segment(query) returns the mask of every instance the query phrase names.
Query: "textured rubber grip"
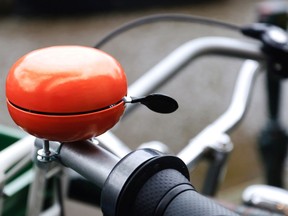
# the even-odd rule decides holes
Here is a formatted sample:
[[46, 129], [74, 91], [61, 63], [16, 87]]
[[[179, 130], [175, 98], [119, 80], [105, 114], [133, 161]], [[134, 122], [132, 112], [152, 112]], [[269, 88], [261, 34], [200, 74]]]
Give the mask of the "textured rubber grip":
[[227, 209], [217, 204], [212, 200], [196, 192], [186, 177], [185, 177], [179, 172], [173, 169], [165, 169], [153, 175], [144, 185], [140, 190], [137, 196], [133, 210], [133, 215], [142, 216], [237, 216], [238, 214], [234, 213]]
[[239, 215], [238, 214], [231, 212], [223, 207], [219, 205], [218, 205], [211, 200], [198, 193], [195, 191], [186, 191], [180, 194], [174, 199], [172, 201], [167, 208], [164, 215], [162, 216], [171, 216], [175, 215], [188, 216], [233, 216]]

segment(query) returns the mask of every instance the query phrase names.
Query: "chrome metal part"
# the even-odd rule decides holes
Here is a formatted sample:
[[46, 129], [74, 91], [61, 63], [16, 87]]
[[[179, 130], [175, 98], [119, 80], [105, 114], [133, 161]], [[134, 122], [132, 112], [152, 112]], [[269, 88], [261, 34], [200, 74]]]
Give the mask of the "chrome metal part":
[[[64, 177], [61, 175], [62, 167], [62, 166], [54, 162], [48, 163], [44, 162], [44, 166], [34, 166], [34, 170], [33, 168], [34, 173], [34, 177], [29, 189], [28, 199], [28, 203], [26, 211], [26, 215], [33, 216], [38, 216], [43, 214], [42, 210], [45, 196], [46, 192], [47, 179], [48, 179], [54, 176], [59, 175], [59, 177]], [[58, 199], [63, 199], [62, 197], [58, 197], [58, 198], [54, 200], [54, 204], [46, 211], [52, 213], [49, 215], [54, 216], [52, 215], [58, 216], [62, 210], [63, 206], [59, 203]], [[57, 194], [54, 190], [53, 194]]]
[[131, 149], [126, 145], [116, 136], [110, 131], [107, 131], [107, 132], [99, 136], [92, 139], [92, 143], [93, 142], [96, 144], [98, 144], [118, 157], [122, 158], [123, 157], [127, 155], [127, 154], [131, 152]]
[[37, 151], [37, 160], [40, 162], [47, 163], [45, 162], [50, 162], [54, 160], [55, 160], [55, 155], [56, 157], [57, 153], [50, 149], [50, 141], [46, 140], [43, 140], [43, 144], [42, 148]]
[[186, 147], [189, 152], [183, 152], [181, 151], [177, 156], [183, 160], [187, 166], [190, 171], [194, 169], [195, 165], [202, 159], [203, 159], [206, 154], [207, 153], [212, 151], [230, 153], [233, 149], [233, 145], [228, 135], [224, 134], [211, 134], [210, 136], [205, 138], [206, 139], [202, 138], [196, 141], [192, 140], [190, 142]]
[[47, 170], [39, 167], [38, 166], [34, 166], [35, 176], [29, 190], [28, 201], [27, 209], [26, 211], [26, 215], [32, 216], [36, 216], [40, 215], [43, 205], [44, 196], [45, 192], [46, 182], [46, 174]]
[[288, 192], [287, 190], [276, 187], [265, 185], [252, 185], [245, 189], [245, 190], [242, 195], [242, 199], [245, 204], [251, 205], [258, 208], [262, 208], [270, 210], [274, 212], [278, 212], [284, 214], [284, 215], [288, 215]]
[[[34, 148], [34, 159], [35, 165], [33, 169], [34, 173], [34, 177], [29, 189], [28, 200], [28, 205], [26, 211], [26, 215], [33, 216], [38, 216], [41, 214], [45, 195], [47, 180], [52, 177], [57, 175], [62, 176], [61, 173], [62, 169], [62, 165], [54, 162], [55, 158], [59, 151], [60, 143], [39, 139], [35, 139]], [[40, 151], [43, 155], [39, 155], [39, 149]], [[57, 202], [54, 204], [57, 205]]]
[[227, 134], [220, 134], [219, 136], [215, 138], [215, 140], [208, 146], [215, 151], [219, 152], [230, 153], [233, 149], [233, 144], [230, 138]]
[[172, 152], [167, 145], [159, 141], [149, 141], [151, 142], [147, 142], [142, 144], [137, 148], [139, 149], [143, 149], [147, 148], [156, 150], [162, 153], [169, 154], [173, 153]]
[[271, 39], [272, 40], [276, 43], [278, 44], [282, 44], [284, 45], [288, 43], [288, 39], [287, 35], [285, 31], [282, 30], [284, 29], [274, 27], [274, 28], [269, 29], [269, 31], [267, 33], [268, 35]]
[[132, 103], [133, 100], [131, 96], [127, 96], [123, 98], [123, 101], [126, 103]]
[[[170, 54], [131, 85], [129, 86], [128, 91], [129, 94], [135, 96], [147, 95], [151, 93], [156, 89], [160, 87], [165, 83], [172, 77], [177, 74], [180, 70], [193, 60], [200, 56], [217, 54], [232, 57], [236, 57], [245, 59], [264, 60], [265, 58], [264, 54], [261, 51], [260, 44], [244, 42], [234, 39], [222, 37], [207, 37], [205, 38], [195, 39], [184, 44], [178, 48]], [[132, 108], [131, 106], [127, 106], [126, 112], [129, 112]]]
[[213, 142], [217, 142], [219, 135], [226, 134], [240, 122], [244, 116], [248, 106], [248, 104], [256, 76], [257, 76], [260, 68], [260, 65], [256, 62], [251, 60], [247, 60], [243, 65], [238, 76], [237, 82], [233, 92], [232, 101], [226, 112], [217, 119], [196, 136], [195, 138], [191, 139], [188, 145], [178, 153], [178, 157], [179, 157], [185, 162], [189, 169], [192, 169], [198, 160], [205, 152]]
[[[35, 137], [29, 135], [23, 138], [6, 148], [1, 151], [0, 152], [0, 165], [1, 163], [0, 170], [0, 214], [1, 214], [3, 202], [4, 190], [5, 182], [7, 178], [6, 171], [18, 163], [22, 163], [21, 160], [27, 158], [32, 151], [35, 138]], [[11, 170], [13, 172], [14, 170], [15, 169]]]
[[0, 165], [1, 163], [0, 169], [0, 173], [3, 172], [3, 173], [7, 170], [11, 168], [16, 163], [26, 156], [32, 153], [33, 149], [33, 145], [34, 143], [35, 137], [31, 136], [26, 136], [3, 150], [0, 153]]

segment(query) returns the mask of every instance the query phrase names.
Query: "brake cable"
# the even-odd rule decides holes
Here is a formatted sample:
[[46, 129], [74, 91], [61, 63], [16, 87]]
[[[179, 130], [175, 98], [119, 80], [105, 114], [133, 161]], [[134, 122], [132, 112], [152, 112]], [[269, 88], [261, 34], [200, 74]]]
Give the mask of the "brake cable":
[[231, 30], [236, 31], [241, 31], [241, 27], [233, 24], [221, 21], [214, 19], [184, 14], [157, 14], [155, 15], [151, 15], [139, 18], [122, 25], [106, 35], [99, 42], [94, 45], [94, 48], [98, 48], [98, 49], [108, 42], [109, 41], [122, 33], [139, 26], [152, 23], [154, 22], [171, 21], [178, 22], [197, 23], [201, 24], [217, 26]]
[[287, 71], [288, 69], [288, 64], [286, 61], [288, 58], [288, 37], [285, 31], [278, 27], [267, 24], [259, 23], [254, 23], [251, 25], [244, 26], [240, 26], [226, 22], [221, 21], [214, 19], [197, 16], [186, 14], [175, 14], [161, 14], [151, 15], [145, 16], [122, 25], [106, 35], [98, 42], [93, 47], [98, 49], [109, 41], [122, 33], [139, 26], [155, 22], [166, 21], [182, 22], [193, 23], [216, 26], [230, 30], [236, 31], [248, 37], [261, 41], [263, 45], [262, 50], [268, 57], [268, 58], [274, 65], [276, 73], [282, 77], [287, 79], [288, 75]]

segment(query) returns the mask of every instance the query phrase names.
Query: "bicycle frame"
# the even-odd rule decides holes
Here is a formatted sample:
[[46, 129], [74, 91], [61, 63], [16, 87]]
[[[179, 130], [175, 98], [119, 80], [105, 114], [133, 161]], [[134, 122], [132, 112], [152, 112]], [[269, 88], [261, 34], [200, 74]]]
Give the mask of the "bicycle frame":
[[[145, 74], [128, 88], [129, 95], [145, 95], [150, 93], [169, 81], [172, 77], [179, 73], [185, 66], [199, 57], [206, 55], [220, 55], [245, 59], [250, 59], [257, 60], [261, 65], [266, 56], [261, 51], [261, 45], [257, 43], [244, 42], [234, 39], [218, 37], [208, 37], [194, 40], [186, 43], [173, 52]], [[238, 124], [243, 117], [247, 107], [253, 84], [259, 68], [259, 64], [253, 61], [249, 61], [244, 64], [238, 79], [233, 98], [237, 98], [237, 100], [233, 100], [227, 111], [218, 119], [212, 124], [202, 131], [200, 134], [190, 141], [187, 147], [177, 154], [191, 170], [200, 159], [204, 158], [205, 153], [210, 150], [217, 152], [222, 152], [229, 153], [233, 147], [227, 134]], [[51, 146], [52, 150], [61, 157], [61, 162], [71, 168], [76, 170], [85, 177], [95, 182], [101, 190], [103, 181], [112, 167], [118, 159], [116, 157], [121, 158], [130, 152], [130, 149], [125, 146], [121, 141], [110, 132], [108, 132], [94, 139], [95, 143], [99, 142], [101, 144], [95, 146], [97, 154], [90, 158], [83, 157], [79, 148], [80, 145], [72, 145], [65, 157], [62, 155], [67, 144], [61, 144], [61, 148]], [[39, 166], [40, 170], [38, 174], [34, 176], [35, 181], [32, 184], [30, 195], [30, 202], [28, 211], [30, 216], [38, 215], [41, 208], [35, 211], [35, 199], [40, 196], [36, 196], [37, 187], [43, 190], [43, 185], [39, 184], [39, 179], [43, 179], [44, 172], [41, 172], [41, 166]], [[21, 144], [24, 150], [21, 150], [23, 154], [31, 154], [32, 138], [30, 137], [22, 140], [26, 145]], [[97, 149], [102, 149], [102, 147], [115, 155], [104, 153], [105, 160], [109, 166], [99, 170], [98, 168], [103, 166], [103, 158]], [[7, 156], [7, 161], [13, 160], [18, 161], [24, 156], [22, 155], [8, 155], [7, 153], [1, 152]], [[82, 158], [81, 162], [76, 164], [68, 160], [74, 151], [73, 158], [77, 162], [77, 157]], [[128, 106], [126, 110], [126, 116], [134, 109], [134, 106]], [[94, 173], [91, 177], [86, 173]], [[34, 208], [34, 213], [32, 214], [31, 208]], [[42, 200], [38, 198], [38, 203]], [[19, 147], [13, 145], [16, 149]]]

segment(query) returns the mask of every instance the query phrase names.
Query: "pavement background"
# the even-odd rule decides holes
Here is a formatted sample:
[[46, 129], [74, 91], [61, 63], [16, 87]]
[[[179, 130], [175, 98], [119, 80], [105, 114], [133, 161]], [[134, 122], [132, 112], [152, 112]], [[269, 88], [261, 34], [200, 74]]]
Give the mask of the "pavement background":
[[[48, 46], [59, 45], [79, 45], [92, 46], [102, 37], [116, 27], [126, 22], [139, 17], [159, 13], [183, 13], [213, 18], [240, 25], [247, 24], [256, 20], [255, 10], [258, 0], [210, 0], [212, 1], [192, 2], [177, 6], [147, 7], [130, 10], [96, 12], [85, 16], [27, 17], [12, 15], [0, 16], [0, 124], [16, 127], [8, 115], [5, 103], [5, 79], [11, 65], [21, 56], [32, 50]], [[153, 140], [158, 140], [166, 144], [176, 153], [186, 145], [189, 140], [225, 111], [229, 103], [237, 73], [243, 61], [237, 59], [208, 56], [200, 59], [186, 67], [180, 75], [175, 77], [169, 84], [164, 86], [158, 91], [172, 96], [178, 101], [180, 108], [176, 113], [169, 115], [161, 115], [153, 113], [141, 107], [113, 129], [114, 133], [132, 148], [136, 148], [141, 143]], [[130, 31], [118, 37], [102, 48], [113, 56], [123, 65], [127, 75], [130, 84], [153, 66], [170, 52], [185, 42], [204, 36], [216, 36], [241, 37], [239, 34], [215, 27], [183, 23], [166, 22], [146, 25]], [[222, 185], [220, 195], [228, 190], [251, 180], [258, 182], [262, 181], [261, 165], [258, 158], [256, 140], [258, 134], [265, 122], [266, 116], [263, 76], [260, 76], [256, 82], [254, 93], [252, 97], [251, 104], [245, 119], [231, 134], [235, 147], [230, 159], [225, 180]], [[82, 208], [87, 210], [86, 215], [95, 215], [95, 209], [72, 202], [67, 203], [69, 215], [79, 215]], [[191, 174], [191, 181], [199, 188], [203, 178], [205, 164]], [[285, 110], [283, 110], [283, 122], [288, 122]], [[284, 96], [282, 106], [285, 107], [287, 102]]]

